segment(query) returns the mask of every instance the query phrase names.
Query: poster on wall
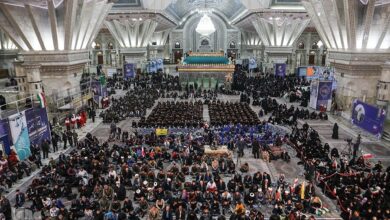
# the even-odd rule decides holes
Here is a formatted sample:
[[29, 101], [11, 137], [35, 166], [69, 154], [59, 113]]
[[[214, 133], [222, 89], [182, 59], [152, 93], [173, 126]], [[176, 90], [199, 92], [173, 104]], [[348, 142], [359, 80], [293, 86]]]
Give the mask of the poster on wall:
[[30, 141], [33, 144], [35, 144], [39, 146], [44, 140], [50, 140], [51, 138], [50, 128], [46, 110], [45, 108], [35, 108], [27, 110], [26, 109], [25, 113], [27, 124]]
[[[9, 123], [7, 119], [4, 119], [0, 120], [0, 144], [3, 146], [0, 148], [5, 154], [9, 155], [12, 143], [10, 131], [9, 127]], [[2, 156], [1, 154], [0, 156]]]
[[125, 69], [124, 74], [125, 72], [124, 77], [127, 79], [136, 77], [135, 76], [135, 64], [132, 63], [128, 63], [124, 65], [124, 71]]
[[332, 81], [319, 81], [318, 86], [318, 92], [317, 99], [316, 110], [320, 110], [321, 106], [325, 108], [325, 109], [329, 109], [330, 107], [330, 103], [332, 96]]
[[150, 61], [148, 67], [148, 73], [156, 73], [157, 71], [157, 66], [156, 61]]
[[25, 112], [20, 112], [20, 113], [13, 115], [9, 117], [9, 124], [12, 136], [12, 142], [14, 143], [14, 147], [17, 154], [19, 158], [19, 160], [24, 160], [28, 158], [31, 154], [30, 147], [30, 141], [28, 131], [27, 123], [25, 115]]
[[286, 73], [286, 64], [284, 63], [276, 63], [275, 66], [275, 76], [281, 77], [285, 77]]
[[252, 59], [249, 59], [248, 69], [251, 69], [249, 70], [257, 68], [257, 64], [255, 58], [250, 58]]
[[161, 70], [159, 69], [163, 70], [164, 66], [163, 63], [163, 59], [160, 58], [156, 60], [156, 64], [157, 70]]
[[93, 80], [91, 83], [91, 88], [94, 100], [99, 103], [99, 99], [100, 97], [104, 97], [108, 95], [107, 89], [106, 85], [102, 85], [100, 81], [98, 80]]
[[381, 137], [383, 131], [385, 119], [386, 119], [386, 111], [375, 106], [368, 104], [356, 99], [356, 100], [353, 101], [352, 116], [352, 123], [375, 135], [379, 138]]

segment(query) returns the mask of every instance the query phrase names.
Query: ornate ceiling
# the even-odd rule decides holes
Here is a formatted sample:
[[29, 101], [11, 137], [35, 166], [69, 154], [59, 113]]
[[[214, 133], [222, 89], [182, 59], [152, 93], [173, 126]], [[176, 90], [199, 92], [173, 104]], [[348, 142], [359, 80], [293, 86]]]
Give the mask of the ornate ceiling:
[[212, 8], [218, 10], [223, 13], [224, 13], [227, 18], [231, 18], [236, 14], [237, 14], [245, 9], [244, 5], [243, 4], [242, 5], [240, 0], [174, 0], [172, 4], [167, 8], [167, 11], [172, 14], [176, 17], [181, 18], [191, 11], [198, 8], [199, 9], [207, 8], [208, 9]]
[[[59, 1], [54, 0], [40, 1], [34, 0], [29, 4], [20, 5], [21, 1], [14, 1], [11, 5], [8, 0], [0, 2], [0, 27], [12, 40], [18, 47], [25, 51], [44, 51], [81, 50], [86, 48], [91, 44], [99, 30], [103, 21], [111, 7], [113, 5], [105, 0], [87, 0]], [[36, 4], [46, 1], [47, 5], [41, 4]]]

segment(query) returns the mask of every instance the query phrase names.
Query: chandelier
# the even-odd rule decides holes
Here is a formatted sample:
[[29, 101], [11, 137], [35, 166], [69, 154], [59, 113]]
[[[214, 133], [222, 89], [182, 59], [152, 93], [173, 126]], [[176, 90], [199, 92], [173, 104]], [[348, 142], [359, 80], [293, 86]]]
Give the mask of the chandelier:
[[216, 30], [214, 25], [210, 17], [206, 14], [204, 14], [202, 18], [200, 20], [197, 26], [196, 31], [198, 33], [202, 35], [203, 36], [207, 36], [215, 32]]

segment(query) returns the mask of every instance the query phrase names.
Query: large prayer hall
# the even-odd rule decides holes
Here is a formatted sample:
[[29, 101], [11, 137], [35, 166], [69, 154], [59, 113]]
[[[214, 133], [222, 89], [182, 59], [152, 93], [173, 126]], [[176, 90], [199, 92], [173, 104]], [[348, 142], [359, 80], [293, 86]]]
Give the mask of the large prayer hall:
[[390, 51], [390, 0], [0, 0], [0, 220], [292, 220], [390, 220]]

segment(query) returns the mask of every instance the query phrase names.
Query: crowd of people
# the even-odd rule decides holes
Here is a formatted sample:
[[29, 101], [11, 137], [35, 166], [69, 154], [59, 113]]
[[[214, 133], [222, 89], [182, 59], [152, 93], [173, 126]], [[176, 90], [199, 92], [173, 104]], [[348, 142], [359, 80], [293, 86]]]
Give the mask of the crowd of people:
[[[318, 133], [306, 124], [300, 129], [296, 120], [327, 120], [327, 113], [319, 113], [278, 103], [277, 99], [288, 93], [291, 101], [307, 102], [307, 94], [297, 95], [299, 88], [308, 85], [306, 81], [294, 77], [278, 78], [268, 75], [256, 77], [248, 77], [238, 71], [234, 74], [233, 91], [225, 94], [237, 94], [236, 90], [241, 91], [240, 102], [235, 103], [218, 100], [218, 92], [188, 87], [182, 93], [178, 77], [157, 74], [149, 78], [138, 78], [130, 80], [109, 80], [110, 87], [129, 90], [123, 97], [111, 98], [111, 106], [102, 113], [103, 121], [110, 124], [110, 137], [103, 141], [89, 133], [80, 141], [72, 128], [53, 136], [52, 140], [45, 141], [41, 146], [32, 146], [32, 155], [27, 161], [14, 160], [12, 154], [6, 159], [0, 157], [0, 191], [6, 192], [16, 180], [29, 175], [34, 168], [43, 168], [25, 191], [17, 191], [14, 200], [10, 202], [3, 195], [0, 199], [0, 212], [8, 219], [11, 215], [11, 206], [28, 209], [41, 215], [43, 219], [100, 219], [104, 220], [137, 219], [189, 219], [251, 219], [315, 219], [314, 215], [320, 215], [329, 211], [320, 198], [321, 193], [338, 202], [344, 219], [390, 219], [389, 195], [390, 169], [384, 169], [380, 162], [370, 167], [362, 156], [357, 153], [358, 143], [352, 156], [340, 154], [336, 148], [330, 149], [330, 145], [321, 143]], [[254, 160], [262, 158], [267, 163], [274, 159], [282, 159], [289, 163], [291, 156], [286, 149], [287, 144], [293, 147], [304, 168], [306, 181], [289, 180], [282, 174], [271, 174], [252, 165], [245, 159], [247, 151], [252, 152]], [[243, 159], [236, 161], [228, 154], [217, 158], [205, 153], [205, 145], [217, 146], [223, 145]], [[55, 152], [62, 141], [63, 148], [72, 147], [70, 154], [61, 154], [57, 160], [51, 159], [44, 166], [41, 161], [41, 151], [46, 158], [51, 145]], [[117, 124], [120, 120], [139, 118], [130, 131], [122, 130]], [[203, 107], [206, 103], [209, 109], [210, 125], [203, 120]], [[156, 135], [155, 128], [171, 128], [169, 135]], [[252, 100], [252, 104], [262, 107], [257, 115], [250, 106]], [[278, 125], [291, 126], [292, 134], [288, 133]], [[156, 104], [147, 118], [146, 110], [151, 108]], [[159, 98], [174, 98], [168, 101]]]
[[[262, 206], [273, 205], [272, 215], [292, 215], [305, 209], [310, 209], [309, 205], [296, 206], [294, 201], [300, 198], [302, 185], [298, 184], [289, 186], [282, 175], [276, 183], [272, 181], [269, 173], [258, 171], [249, 173], [250, 169], [248, 163], [243, 163], [239, 168], [230, 157], [215, 158], [205, 155], [203, 146], [207, 141], [208, 134], [207, 129], [202, 133], [204, 137], [203, 141], [195, 140], [189, 135], [171, 135], [167, 137], [158, 137], [153, 134], [147, 135], [128, 135], [123, 132], [119, 133], [117, 141], [113, 143], [101, 142], [95, 137], [90, 134], [74, 148], [69, 155], [60, 155], [58, 161], [51, 160], [48, 165], [43, 166], [42, 170], [25, 192], [17, 192], [17, 198], [26, 198], [17, 200], [15, 207], [26, 207], [34, 212], [39, 212], [43, 218], [76, 219], [83, 217], [87, 219], [174, 219], [209, 219], [213, 217], [233, 216], [232, 219], [264, 219], [264, 215], [261, 210]], [[232, 149], [243, 147], [247, 148], [251, 144], [238, 140], [232, 142]], [[311, 186], [303, 186], [309, 193]], [[315, 203], [314, 199], [309, 204]]]
[[301, 129], [294, 127], [290, 140], [303, 164], [306, 171], [306, 178], [310, 181], [316, 183], [329, 198], [336, 200], [342, 213], [341, 216], [345, 219], [386, 219], [390, 218], [390, 206], [388, 202], [390, 198], [390, 168], [385, 169], [379, 160], [375, 165], [370, 163], [365, 160], [364, 155], [358, 155], [355, 148], [359, 148], [360, 140], [359, 135], [354, 145], [354, 153], [342, 153], [336, 148], [331, 149], [328, 143], [322, 144], [317, 132], [311, 128], [305, 123]]
[[157, 106], [155, 107], [147, 118], [141, 118], [138, 124], [139, 127], [198, 127], [202, 126], [203, 122], [203, 103], [200, 101], [191, 102], [185, 101], [167, 101], [165, 102], [158, 102]]
[[228, 124], [232, 123], [234, 124], [253, 125], [260, 124], [260, 121], [255, 112], [251, 109], [249, 105], [245, 103], [238, 103], [224, 102], [219, 100], [215, 102], [212, 102], [209, 106], [210, 124], [213, 125], [219, 125], [219, 126]]
[[127, 118], [136, 118], [145, 117], [147, 109], [153, 107], [156, 100], [160, 97], [160, 93], [157, 89], [149, 88], [138, 88], [133, 90], [128, 91], [124, 96], [116, 98], [111, 98], [112, 105], [106, 110], [102, 112], [100, 116], [103, 118], [104, 123], [118, 122], [126, 119]]

